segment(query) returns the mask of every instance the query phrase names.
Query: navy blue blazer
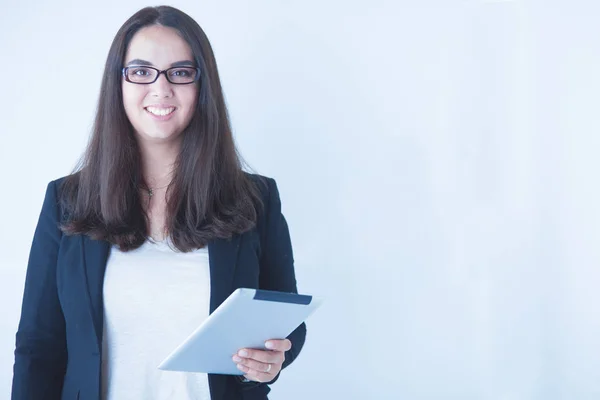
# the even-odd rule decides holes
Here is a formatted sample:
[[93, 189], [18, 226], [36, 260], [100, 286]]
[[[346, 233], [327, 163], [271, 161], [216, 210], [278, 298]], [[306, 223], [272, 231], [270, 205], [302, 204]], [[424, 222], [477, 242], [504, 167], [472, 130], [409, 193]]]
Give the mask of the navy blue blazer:
[[[101, 369], [103, 321], [103, 278], [110, 247], [109, 242], [93, 240], [84, 235], [65, 235], [57, 228], [64, 215], [58, 202], [62, 178], [49, 183], [33, 239], [28, 263], [20, 322], [17, 330], [12, 396], [12, 400], [76, 400], [101, 400]], [[297, 293], [292, 250], [287, 223], [281, 212], [281, 204], [276, 184], [273, 179], [252, 175], [253, 180], [262, 181], [267, 185], [260, 185], [264, 207], [254, 228], [229, 239], [215, 239], [208, 244], [211, 288], [210, 309], [211, 314], [236, 288], [244, 287]], [[270, 390], [268, 384], [255, 382], [245, 383], [237, 376], [209, 374], [209, 383], [212, 400], [264, 400]], [[284, 368], [294, 361], [304, 344], [306, 328], [303, 323], [288, 338], [292, 343], [292, 349], [286, 353]]]

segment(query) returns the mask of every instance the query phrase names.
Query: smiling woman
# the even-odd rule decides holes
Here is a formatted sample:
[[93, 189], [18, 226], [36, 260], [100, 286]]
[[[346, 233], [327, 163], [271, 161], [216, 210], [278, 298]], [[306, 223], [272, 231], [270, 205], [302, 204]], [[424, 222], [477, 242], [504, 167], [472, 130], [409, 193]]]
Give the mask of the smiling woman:
[[230, 359], [241, 373], [233, 376], [164, 371], [156, 369], [158, 364], [238, 287], [297, 293], [291, 240], [274, 179], [244, 172], [235, 147], [214, 55], [206, 35], [192, 18], [175, 8], [163, 6], [142, 9], [125, 22], [116, 35], [108, 54], [92, 136], [81, 163], [70, 175], [50, 182], [32, 244], [16, 344], [12, 399], [210, 399], [215, 400], [264, 399], [283, 368], [293, 362], [304, 344], [306, 329], [304, 323], [286, 338], [265, 338], [265, 349], [242, 349]]

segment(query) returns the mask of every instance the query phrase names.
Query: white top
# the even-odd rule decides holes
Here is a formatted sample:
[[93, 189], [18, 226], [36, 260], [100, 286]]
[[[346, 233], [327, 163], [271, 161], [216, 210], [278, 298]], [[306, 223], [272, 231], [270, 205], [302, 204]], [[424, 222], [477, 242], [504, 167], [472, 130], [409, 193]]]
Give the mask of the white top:
[[102, 367], [102, 400], [140, 399], [149, 400], [178, 399], [210, 400], [207, 374], [166, 371], [159, 370], [157, 366], [209, 316], [210, 282], [209, 257], [207, 247], [186, 254], [172, 250], [167, 241], [159, 242], [146, 241], [140, 248], [129, 252], [121, 252], [113, 245], [107, 262], [103, 288], [104, 308], [103, 358]]

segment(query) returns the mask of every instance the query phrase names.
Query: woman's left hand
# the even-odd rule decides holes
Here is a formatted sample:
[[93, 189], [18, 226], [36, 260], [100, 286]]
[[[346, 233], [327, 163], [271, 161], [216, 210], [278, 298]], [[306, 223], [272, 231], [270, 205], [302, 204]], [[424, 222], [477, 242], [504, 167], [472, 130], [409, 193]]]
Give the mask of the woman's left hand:
[[245, 373], [244, 377], [250, 380], [260, 382], [269, 382], [273, 380], [281, 370], [285, 357], [285, 352], [291, 349], [291, 342], [287, 339], [281, 340], [269, 340], [264, 345], [270, 350], [245, 349], [240, 349], [237, 354], [233, 356], [233, 360], [237, 365], [238, 369]]

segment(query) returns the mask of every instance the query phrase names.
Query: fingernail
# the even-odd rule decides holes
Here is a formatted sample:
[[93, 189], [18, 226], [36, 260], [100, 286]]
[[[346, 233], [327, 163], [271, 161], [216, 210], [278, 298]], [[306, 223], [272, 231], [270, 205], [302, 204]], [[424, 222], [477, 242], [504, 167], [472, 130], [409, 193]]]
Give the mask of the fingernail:
[[243, 365], [239, 364], [237, 364], [237, 368], [240, 369], [240, 370], [245, 372], [245, 367]]
[[265, 343], [265, 347], [269, 349], [273, 349], [275, 347], [273, 343], [268, 341]]
[[244, 350], [240, 350], [238, 353], [238, 355], [242, 357], [246, 357], [248, 356], [248, 352]]
[[241, 362], [242, 360], [241, 358], [236, 355], [236, 356], [233, 357], [233, 361], [237, 362]]

